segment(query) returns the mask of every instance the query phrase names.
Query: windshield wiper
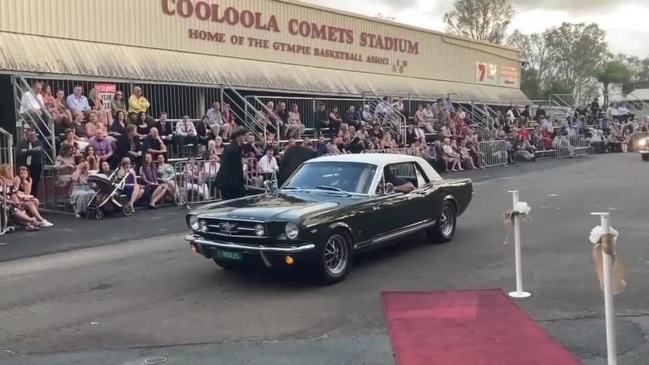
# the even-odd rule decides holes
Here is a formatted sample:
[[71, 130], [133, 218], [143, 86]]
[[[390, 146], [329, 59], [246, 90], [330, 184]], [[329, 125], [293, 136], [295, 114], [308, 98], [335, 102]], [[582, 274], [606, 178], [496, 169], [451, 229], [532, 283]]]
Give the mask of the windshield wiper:
[[327, 190], [339, 192], [348, 193], [348, 192], [338, 187], [330, 185], [320, 185], [315, 187], [317, 188], [315, 189]]

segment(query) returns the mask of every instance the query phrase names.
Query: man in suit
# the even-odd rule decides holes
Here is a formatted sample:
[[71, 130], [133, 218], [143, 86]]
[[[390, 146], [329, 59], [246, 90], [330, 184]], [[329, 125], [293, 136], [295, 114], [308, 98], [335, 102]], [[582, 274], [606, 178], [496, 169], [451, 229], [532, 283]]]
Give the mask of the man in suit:
[[155, 122], [152, 126], [158, 130], [160, 137], [164, 143], [168, 152], [172, 150], [172, 148], [174, 131], [173, 127], [172, 122], [167, 121], [167, 113], [163, 111], [160, 113], [159, 120]]
[[281, 186], [293, 173], [302, 163], [313, 158], [317, 157], [317, 153], [313, 149], [298, 145], [290, 147], [285, 151], [278, 174], [278, 186]]
[[232, 142], [225, 148], [221, 157], [221, 164], [217, 176], [217, 181], [221, 192], [221, 196], [223, 200], [239, 198], [245, 196], [245, 179], [243, 170], [242, 153], [242, 146], [248, 132], [245, 129], [241, 128], [234, 131], [232, 135]]

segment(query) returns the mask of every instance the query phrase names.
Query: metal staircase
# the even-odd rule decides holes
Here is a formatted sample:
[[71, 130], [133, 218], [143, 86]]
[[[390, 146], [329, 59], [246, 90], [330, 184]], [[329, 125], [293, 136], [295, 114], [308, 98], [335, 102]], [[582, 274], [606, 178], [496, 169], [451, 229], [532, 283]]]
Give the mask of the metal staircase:
[[407, 117], [397, 109], [393, 107], [391, 101], [384, 102], [383, 98], [373, 93], [363, 93], [363, 104], [368, 105], [375, 115], [377, 114], [377, 108], [381, 109], [382, 107], [384, 114], [382, 119], [380, 122], [384, 130], [388, 130], [401, 136], [402, 140], [405, 140]]
[[264, 141], [266, 139], [267, 131], [260, 119], [261, 119], [261, 109], [252, 103], [253, 99], [249, 99], [243, 96], [234, 88], [225, 88], [222, 97], [222, 102], [230, 105], [230, 109], [234, 116], [237, 124], [241, 125], [251, 132], [255, 137], [258, 140]]

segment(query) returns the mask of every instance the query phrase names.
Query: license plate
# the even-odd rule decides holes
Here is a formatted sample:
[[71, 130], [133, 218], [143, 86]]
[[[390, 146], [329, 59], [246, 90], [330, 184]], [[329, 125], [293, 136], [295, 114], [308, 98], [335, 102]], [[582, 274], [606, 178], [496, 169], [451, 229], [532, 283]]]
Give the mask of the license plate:
[[221, 258], [222, 258], [235, 261], [239, 261], [243, 260], [243, 257], [241, 253], [237, 252], [227, 251], [223, 251], [219, 250], [218, 252], [217, 250], [217, 255]]

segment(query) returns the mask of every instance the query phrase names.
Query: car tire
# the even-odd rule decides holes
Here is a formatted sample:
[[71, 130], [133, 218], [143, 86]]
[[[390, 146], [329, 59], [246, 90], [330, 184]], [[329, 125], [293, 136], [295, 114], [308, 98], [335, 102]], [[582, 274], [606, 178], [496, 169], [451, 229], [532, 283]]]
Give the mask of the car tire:
[[227, 271], [232, 271], [240, 269], [243, 265], [241, 262], [239, 262], [224, 260], [213, 258], [213, 260], [217, 266], [218, 266]]
[[641, 154], [642, 160], [645, 161], [649, 161], [649, 153], [643, 153], [645, 154]]
[[317, 258], [316, 263], [313, 270], [320, 282], [326, 285], [337, 283], [344, 279], [350, 270], [352, 265], [353, 257], [352, 241], [348, 234], [341, 231], [333, 231], [327, 238], [321, 246]]
[[457, 215], [455, 206], [452, 202], [447, 200], [443, 204], [442, 208], [439, 215], [436, 220], [436, 223], [431, 230], [428, 231], [427, 234], [430, 240], [435, 243], [445, 243], [451, 241], [455, 234], [456, 229]]

